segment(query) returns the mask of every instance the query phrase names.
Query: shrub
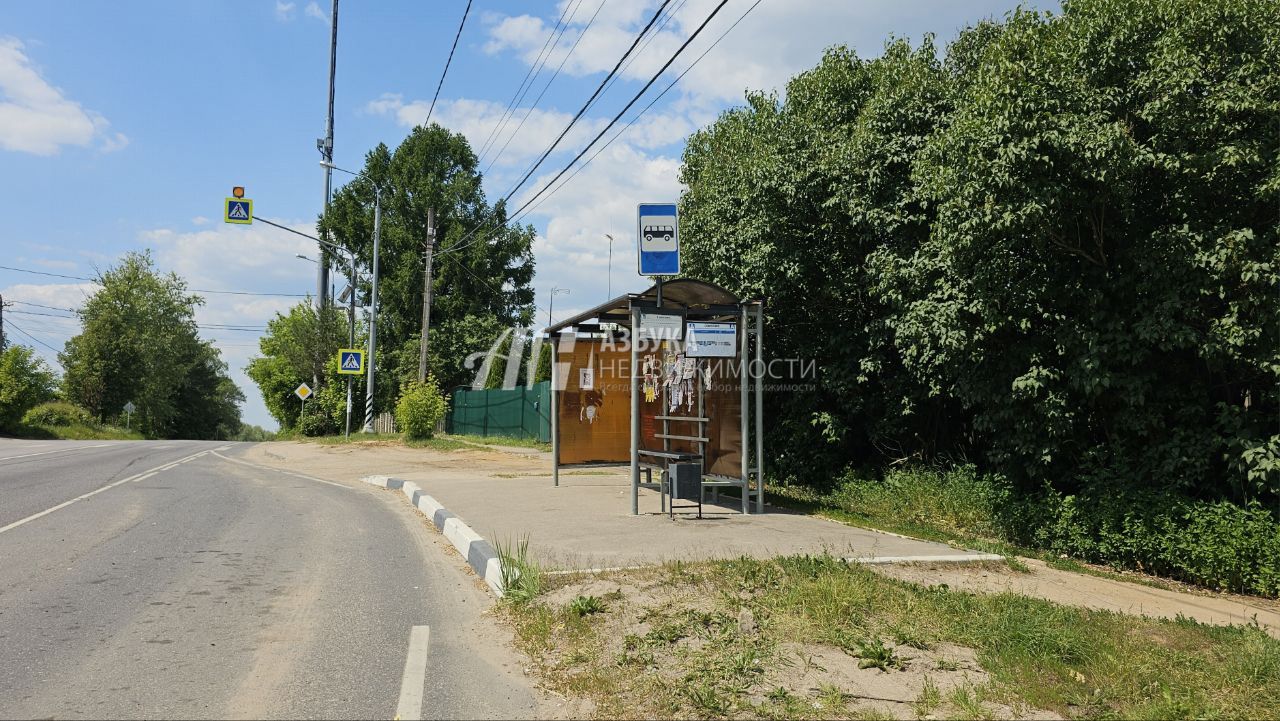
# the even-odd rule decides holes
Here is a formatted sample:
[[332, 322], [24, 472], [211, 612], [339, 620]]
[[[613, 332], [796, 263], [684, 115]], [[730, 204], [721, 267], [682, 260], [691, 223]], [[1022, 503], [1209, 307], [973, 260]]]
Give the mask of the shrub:
[[24, 425], [35, 426], [58, 426], [62, 427], [74, 425], [96, 425], [96, 420], [89, 411], [70, 403], [57, 401], [43, 403], [28, 410], [23, 417], [22, 421]]
[[0, 352], [0, 428], [13, 427], [29, 409], [53, 398], [54, 376], [42, 360], [36, 356], [32, 350], [24, 346], [14, 345]]
[[313, 411], [309, 409], [304, 415], [300, 416], [297, 426], [298, 432], [304, 436], [313, 437], [329, 435], [337, 432], [337, 428], [332, 418], [321, 407]]
[[437, 424], [443, 417], [447, 409], [447, 402], [439, 390], [433, 376], [428, 376], [426, 383], [412, 382], [407, 385], [396, 407], [396, 422], [403, 431], [406, 437], [412, 439], [423, 439], [432, 437]]

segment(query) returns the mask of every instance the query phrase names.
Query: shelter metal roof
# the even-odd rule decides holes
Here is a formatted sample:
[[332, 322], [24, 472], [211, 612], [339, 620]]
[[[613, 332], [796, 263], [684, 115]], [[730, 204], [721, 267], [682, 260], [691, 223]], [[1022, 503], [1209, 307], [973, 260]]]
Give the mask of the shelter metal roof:
[[[720, 306], [736, 306], [745, 302], [729, 291], [715, 284], [690, 278], [679, 278], [662, 283], [664, 307], [689, 309], [694, 308]], [[597, 318], [600, 322], [609, 322], [630, 326], [630, 308], [634, 306], [653, 307], [657, 298], [657, 284], [640, 293], [624, 294], [560, 322], [554, 324], [545, 329], [545, 333], [552, 334]]]

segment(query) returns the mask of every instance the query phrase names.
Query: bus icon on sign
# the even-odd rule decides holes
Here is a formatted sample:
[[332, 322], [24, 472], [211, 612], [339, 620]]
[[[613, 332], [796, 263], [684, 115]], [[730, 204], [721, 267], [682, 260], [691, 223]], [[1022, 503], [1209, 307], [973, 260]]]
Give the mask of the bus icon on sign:
[[645, 226], [643, 232], [645, 241], [651, 243], [656, 240], [660, 242], [672, 242], [674, 239], [675, 230], [673, 226], [667, 225], [660, 225], [656, 226]]

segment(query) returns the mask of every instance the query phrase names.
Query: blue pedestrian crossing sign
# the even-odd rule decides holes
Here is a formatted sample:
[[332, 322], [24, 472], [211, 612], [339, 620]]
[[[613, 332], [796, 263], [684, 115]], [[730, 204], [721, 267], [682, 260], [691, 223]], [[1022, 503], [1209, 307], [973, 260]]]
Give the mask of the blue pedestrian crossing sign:
[[639, 204], [638, 209], [638, 263], [640, 275], [649, 276], [678, 275], [680, 271], [679, 244], [677, 213], [677, 206], [671, 202], [664, 204]]
[[339, 364], [338, 373], [356, 375], [363, 374], [364, 358], [364, 351], [356, 349], [339, 349]]
[[251, 224], [253, 215], [253, 201], [250, 199], [243, 198], [227, 197], [224, 210], [224, 222], [228, 223], [243, 224]]

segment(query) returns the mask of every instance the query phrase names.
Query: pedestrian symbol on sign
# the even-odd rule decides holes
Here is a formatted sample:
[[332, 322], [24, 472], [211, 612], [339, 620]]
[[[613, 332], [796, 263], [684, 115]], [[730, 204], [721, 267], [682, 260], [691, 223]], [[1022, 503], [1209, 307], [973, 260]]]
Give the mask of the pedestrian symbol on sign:
[[224, 221], [227, 223], [244, 224], [251, 224], [253, 215], [251, 199], [238, 198], [226, 198], [224, 213]]
[[363, 360], [364, 352], [357, 349], [340, 349], [339, 354], [339, 364], [338, 373], [343, 374], [357, 375], [363, 373]]

